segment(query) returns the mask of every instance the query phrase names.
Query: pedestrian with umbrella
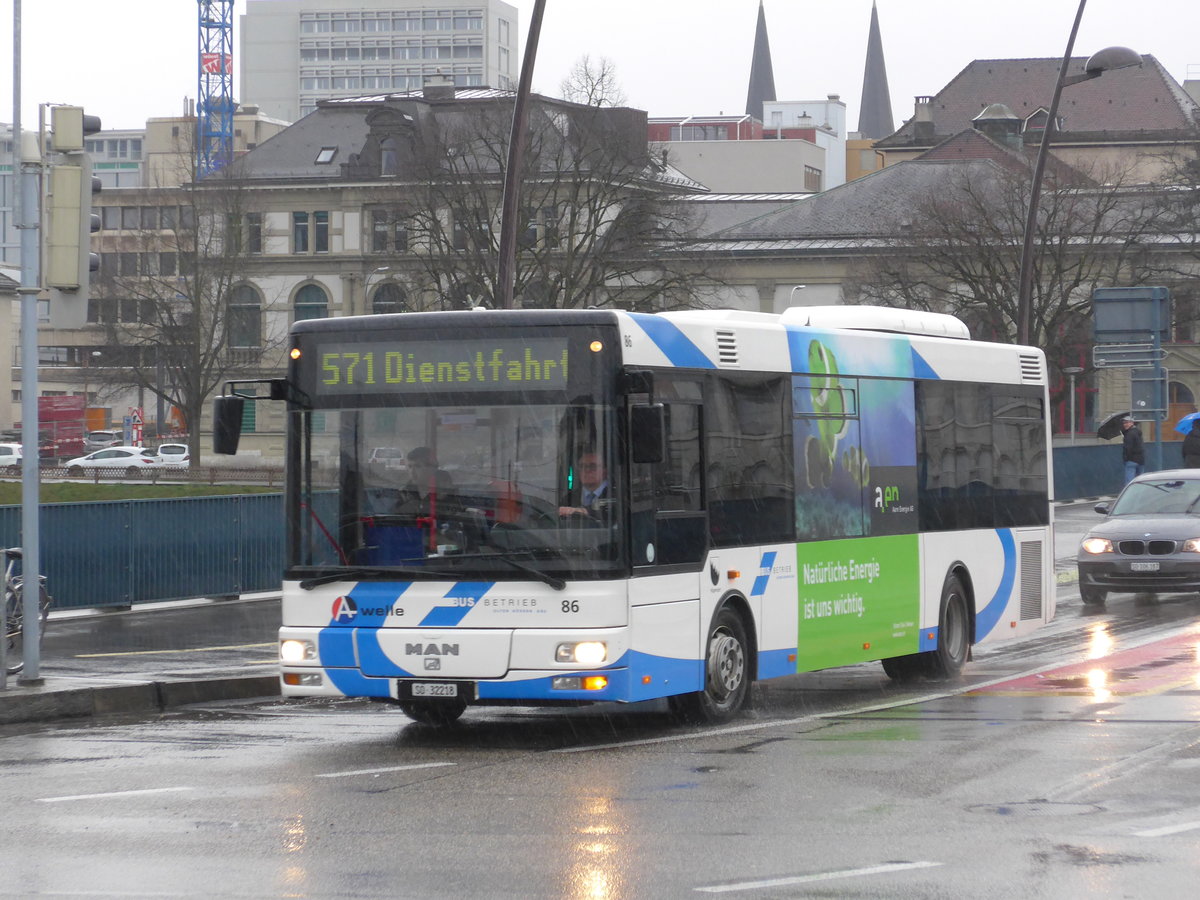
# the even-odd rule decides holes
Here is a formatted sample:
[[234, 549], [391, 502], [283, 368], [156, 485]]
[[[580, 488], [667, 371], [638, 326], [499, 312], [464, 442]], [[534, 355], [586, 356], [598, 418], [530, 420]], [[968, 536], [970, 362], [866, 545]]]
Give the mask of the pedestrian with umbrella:
[[1200, 421], [1193, 421], [1191, 430], [1184, 439], [1182, 447], [1183, 463], [1186, 468], [1200, 468]]
[[1121, 423], [1123, 435], [1123, 444], [1122, 457], [1125, 468], [1125, 484], [1129, 483], [1134, 478], [1145, 471], [1144, 439], [1132, 416], [1126, 416]]

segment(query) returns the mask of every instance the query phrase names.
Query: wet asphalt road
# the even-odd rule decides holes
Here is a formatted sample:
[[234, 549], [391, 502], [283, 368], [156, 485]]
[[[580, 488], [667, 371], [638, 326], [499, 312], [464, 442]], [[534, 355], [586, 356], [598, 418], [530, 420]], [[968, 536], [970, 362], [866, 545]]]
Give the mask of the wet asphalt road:
[[[155, 716], [0, 729], [0, 771], [7, 798], [0, 840], [7, 850], [0, 897], [567, 897], [571, 898], [684, 897], [1191, 897], [1200, 865], [1200, 642], [1195, 595], [1145, 600], [1117, 595], [1100, 611], [1084, 611], [1071, 584], [1062, 584], [1057, 620], [1028, 641], [979, 649], [962, 683], [896, 686], [873, 664], [779, 679], [756, 691], [755, 709], [728, 728], [678, 727], [656, 706], [568, 710], [478, 709], [449, 731], [421, 727], [391, 708], [361, 701], [216, 703]], [[248, 648], [206, 651], [256, 661], [259, 628], [272, 629], [270, 601], [255, 609], [216, 608], [214, 614], [239, 616]], [[1059, 514], [1059, 557], [1096, 516], [1085, 507]], [[112, 625], [126, 653], [155, 657], [154, 640], [129, 623]], [[176, 668], [194, 670], [209, 664], [195, 654], [179, 653]]]

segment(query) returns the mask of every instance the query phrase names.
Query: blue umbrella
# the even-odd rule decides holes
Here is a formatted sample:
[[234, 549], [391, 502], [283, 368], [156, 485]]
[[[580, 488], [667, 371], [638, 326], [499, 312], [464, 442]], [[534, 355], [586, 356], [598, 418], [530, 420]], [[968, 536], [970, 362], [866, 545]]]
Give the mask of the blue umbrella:
[[1194, 412], [1186, 415], [1178, 421], [1174, 427], [1177, 432], [1185, 435], [1190, 433], [1196, 420], [1200, 418], [1200, 412]]

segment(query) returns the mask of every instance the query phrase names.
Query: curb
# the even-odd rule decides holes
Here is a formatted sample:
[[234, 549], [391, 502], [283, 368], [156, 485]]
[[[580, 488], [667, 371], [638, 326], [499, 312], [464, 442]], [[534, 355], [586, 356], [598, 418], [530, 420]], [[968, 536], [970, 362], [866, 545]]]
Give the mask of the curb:
[[0, 695], [0, 725], [127, 713], [159, 711], [191, 704], [218, 701], [276, 697], [281, 694], [278, 675], [266, 676], [240, 676], [211, 679], [134, 682], [77, 688], [55, 689], [34, 689], [24, 692], [9, 690]]

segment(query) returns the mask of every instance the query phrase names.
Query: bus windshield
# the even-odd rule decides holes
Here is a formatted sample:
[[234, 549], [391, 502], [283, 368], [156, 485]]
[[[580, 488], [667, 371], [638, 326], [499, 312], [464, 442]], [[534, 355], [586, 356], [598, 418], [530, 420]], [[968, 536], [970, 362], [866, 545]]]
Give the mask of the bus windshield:
[[404, 406], [292, 411], [294, 432], [302, 436], [299, 458], [299, 502], [292, 511], [289, 567], [301, 578], [342, 573], [347, 577], [386, 577], [486, 580], [611, 577], [622, 564], [622, 503], [618, 465], [614, 457], [612, 410], [602, 405], [573, 403], [520, 405], [501, 404]]

